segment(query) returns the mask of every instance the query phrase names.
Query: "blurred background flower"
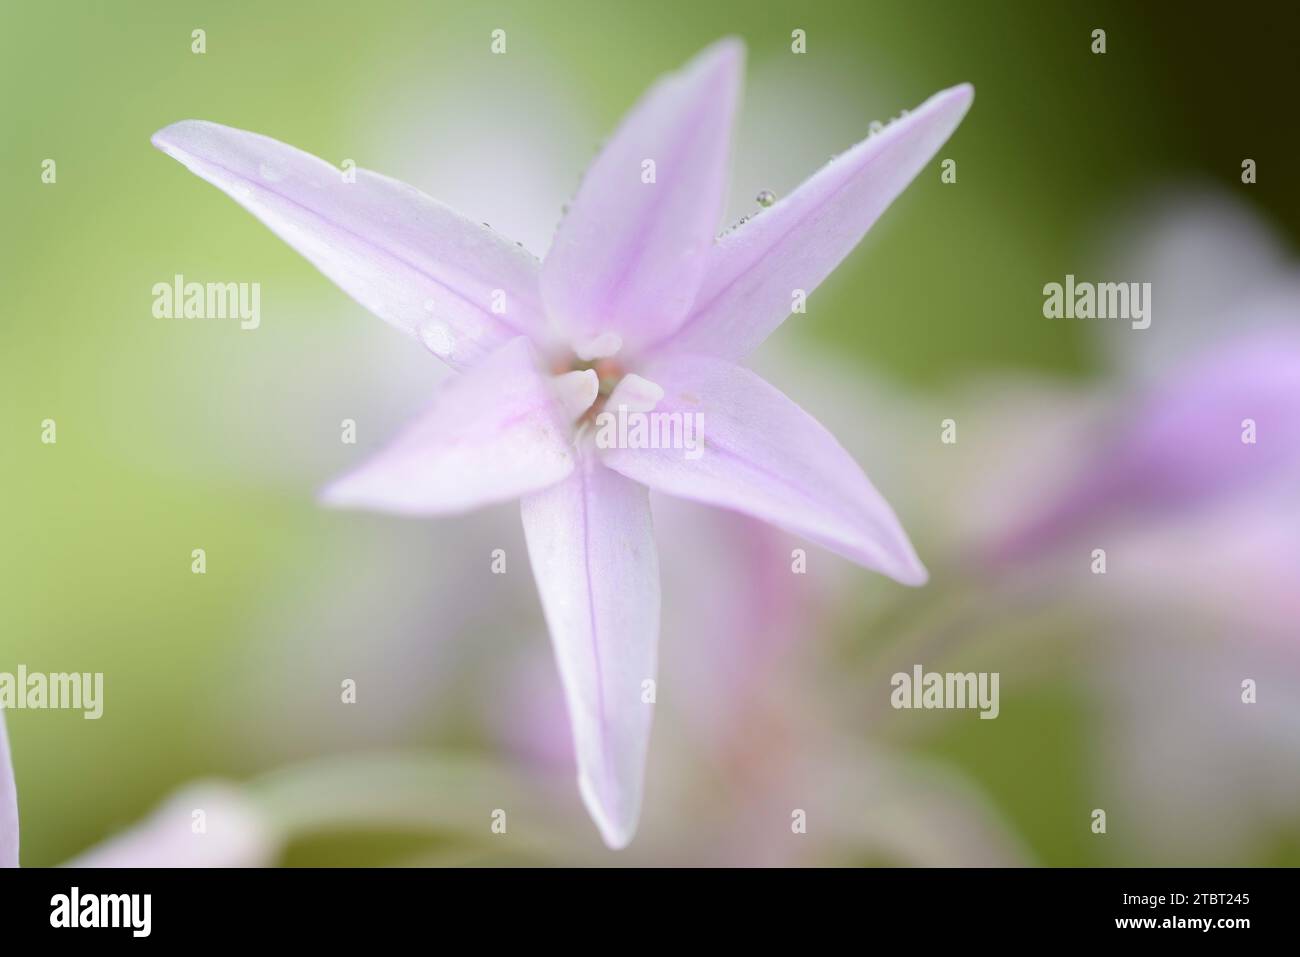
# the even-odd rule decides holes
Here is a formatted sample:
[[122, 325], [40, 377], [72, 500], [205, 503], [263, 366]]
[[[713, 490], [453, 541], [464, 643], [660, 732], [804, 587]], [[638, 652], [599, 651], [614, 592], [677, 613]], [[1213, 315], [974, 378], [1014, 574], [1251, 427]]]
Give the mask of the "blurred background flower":
[[[1242, 23], [1112, 4], [1072, 7], [758, 2], [643, 6], [566, 1], [481, 6], [377, 0], [365, 16], [334, 0], [297, 11], [190, 3], [122, 7], [91, 3], [4, 5], [0, 75], [15, 90], [5, 134], [0, 286], [10, 310], [0, 355], [5, 436], [0, 670], [104, 671], [105, 717], [48, 711], [6, 713], [28, 865], [141, 860], [201, 863], [1249, 863], [1300, 863], [1297, 461], [1295, 351], [1300, 184], [1280, 172], [1300, 146], [1269, 91], [1294, 88], [1295, 10], [1259, 11]], [[643, 830], [622, 856], [603, 850], [574, 794], [567, 730], [513, 507], [431, 523], [319, 511], [313, 492], [377, 446], [426, 402], [443, 369], [355, 306], [239, 209], [151, 150], [148, 134], [181, 117], [207, 116], [403, 179], [541, 253], [586, 161], [645, 83], [719, 35], [744, 37], [750, 58], [730, 213], [738, 219], [764, 188], [782, 195], [821, 162], [935, 89], [970, 79], [980, 101], [941, 155], [958, 161], [955, 185], [925, 172], [754, 365], [841, 438], [896, 509], [934, 578], [914, 594], [809, 546], [805, 575], [791, 573], [793, 541], [738, 517], [656, 500], [664, 579], [663, 647]], [[913, 665], [1002, 673], [1001, 716], [891, 710], [888, 677]], [[1041, 288], [1065, 275], [1154, 283], [1153, 326], [1043, 319]], [[149, 288], [174, 276], [262, 283], [262, 327], [152, 319]], [[1253, 459], [1241, 459], [1240, 419], [1260, 423]], [[1094, 57], [1087, 43], [1094, 27], [1107, 28], [1111, 52]], [[211, 842], [193, 840], [193, 810], [207, 813]], [[58, 421], [57, 445], [39, 443], [42, 419]], [[1108, 835], [1088, 829], [1096, 807], [1108, 810]], [[789, 52], [793, 28], [807, 31], [808, 54]], [[1257, 185], [1239, 179], [1245, 157], [1260, 163]], [[190, 574], [193, 548], [207, 550], [207, 574]], [[489, 574], [492, 549], [506, 551], [507, 574]], [[507, 30], [508, 54], [488, 52], [496, 28]], [[1088, 568], [1096, 547], [1107, 549], [1107, 575]], [[356, 420], [357, 445], [340, 442], [342, 420]], [[1245, 678], [1258, 682], [1258, 703], [1240, 703]], [[40, 182], [43, 159], [57, 160], [57, 183]], [[491, 833], [493, 810], [507, 811], [507, 835]], [[939, 442], [946, 418], [957, 421], [957, 444]], [[346, 678], [357, 681], [356, 705], [339, 700]], [[208, 52], [191, 53], [191, 31], [202, 28]], [[1236, 445], [1206, 434], [1226, 422]]]

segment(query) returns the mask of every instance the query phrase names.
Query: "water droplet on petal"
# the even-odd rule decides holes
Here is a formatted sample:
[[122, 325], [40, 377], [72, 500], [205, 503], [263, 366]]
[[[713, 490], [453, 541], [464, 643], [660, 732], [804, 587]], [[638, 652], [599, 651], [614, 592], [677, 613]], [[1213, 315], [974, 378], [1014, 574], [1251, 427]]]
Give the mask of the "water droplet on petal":
[[879, 121], [872, 121], [868, 127], [868, 134], [869, 136], [877, 134], [883, 130], [883, 124]]
[[420, 331], [420, 337], [427, 348], [435, 354], [441, 357], [445, 357], [452, 351], [453, 343], [450, 332], [443, 324], [434, 323], [423, 327]]
[[776, 195], [772, 190], [760, 190], [756, 197], [756, 202], [761, 206], [766, 208], [772, 206], [776, 201]]

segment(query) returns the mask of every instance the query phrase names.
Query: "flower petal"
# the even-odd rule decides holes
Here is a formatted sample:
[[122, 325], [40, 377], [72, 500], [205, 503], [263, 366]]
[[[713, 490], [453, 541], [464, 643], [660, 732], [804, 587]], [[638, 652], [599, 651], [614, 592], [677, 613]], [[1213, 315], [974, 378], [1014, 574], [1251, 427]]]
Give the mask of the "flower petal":
[[[1300, 293], [1268, 304], [1272, 321], [1243, 334], [1223, 338], [1173, 368], [1156, 382], [1117, 405], [1098, 433], [1105, 438], [1091, 451], [1092, 462], [1054, 498], [995, 543], [990, 554], [1002, 559], [1032, 558], [1106, 522], [1137, 517], [1152, 521], [1171, 512], [1207, 509], [1238, 496], [1255, 496], [1275, 483], [1291, 481], [1300, 462], [1300, 331], [1292, 324], [1300, 309]], [[1250, 326], [1252, 303], [1243, 300], [1231, 314], [1231, 322]]]
[[643, 700], [643, 682], [655, 680], [660, 606], [659, 570], [646, 489], [603, 467], [588, 449], [573, 474], [565, 482], [522, 500], [522, 515], [528, 550], [566, 695], [578, 763], [578, 780], [581, 794], [606, 843], [616, 850], [631, 841], [638, 821], [653, 705]]
[[903, 191], [955, 129], [973, 100], [973, 87], [964, 84], [936, 94], [913, 111], [834, 159], [791, 193], [743, 225], [721, 237], [707, 255], [703, 281], [690, 314], [672, 337], [659, 346], [737, 360], [754, 349], [790, 315], [794, 290], [811, 293], [853, 249], [884, 210]]
[[655, 490], [740, 511], [802, 536], [854, 561], [910, 585], [924, 584], [928, 576], [891, 509], [853, 460], [828, 431], [785, 396], [751, 371], [711, 357], [680, 355], [642, 370], [666, 392], [651, 415], [668, 415], [694, 416], [704, 444], [689, 448], [603, 448], [602, 459], [610, 468]]
[[379, 454], [323, 490], [321, 500], [327, 504], [423, 515], [459, 512], [533, 492], [564, 479], [574, 468], [570, 418], [565, 417], [564, 400], [552, 382], [539, 368], [528, 340], [519, 336], [473, 368], [443, 382], [432, 406]]
[[19, 867], [19, 835], [16, 784], [11, 759], [4, 719], [3, 709], [0, 709], [0, 868]]
[[[609, 331], [620, 334], [625, 344], [636, 345], [671, 332], [687, 313], [704, 272], [704, 253], [713, 241], [723, 214], [731, 128], [741, 83], [743, 47], [738, 40], [724, 40], [709, 47], [677, 73], [661, 79], [633, 109], [589, 169], [542, 265], [541, 289], [549, 313], [563, 323], [572, 338], [587, 340]], [[647, 181], [651, 160], [654, 164], [652, 183]]]
[[203, 121], [185, 120], [154, 133], [153, 144], [235, 199], [369, 311], [419, 339], [456, 369], [466, 367], [520, 333], [543, 339], [545, 326], [537, 284], [538, 263], [531, 255], [480, 224], [470, 221], [408, 185], [361, 168], [351, 170], [354, 180], [319, 158], [265, 136]]
[[[266, 811], [238, 786], [215, 780], [191, 784], [170, 797], [147, 818], [92, 848], [68, 863], [72, 867], [99, 868], [181, 867], [188, 868], [264, 867], [274, 864], [283, 843]], [[194, 830], [194, 814], [196, 810], [203, 812], [204, 830]]]

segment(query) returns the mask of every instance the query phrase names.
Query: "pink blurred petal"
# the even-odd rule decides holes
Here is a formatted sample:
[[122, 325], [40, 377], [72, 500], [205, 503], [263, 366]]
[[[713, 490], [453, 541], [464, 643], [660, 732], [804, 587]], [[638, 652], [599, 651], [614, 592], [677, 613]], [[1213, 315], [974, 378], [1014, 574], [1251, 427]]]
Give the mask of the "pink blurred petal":
[[793, 290], [800, 289], [809, 294], [837, 267], [889, 205], [921, 171], [956, 128], [973, 100], [973, 88], [965, 83], [936, 94], [913, 111], [838, 156], [783, 199], [718, 240], [705, 259], [704, 279], [688, 318], [660, 348], [708, 354], [733, 359], [745, 356], [764, 340], [791, 312]]
[[574, 470], [574, 458], [565, 406], [572, 398], [541, 371], [530, 343], [522, 337], [512, 340], [480, 364], [442, 383], [433, 406], [374, 457], [322, 490], [321, 500], [328, 504], [420, 515], [460, 512], [486, 504], [510, 500], [561, 481]]
[[[1112, 433], [1097, 443], [1092, 466], [1059, 496], [1006, 537], [994, 550], [1003, 559], [1032, 554], [1096, 524], [1138, 509], [1150, 517], [1175, 508], [1203, 507], [1243, 490], [1263, 486], [1300, 466], [1300, 326], [1277, 326], [1219, 343], [1173, 371], [1114, 415]], [[1242, 442], [1243, 422], [1250, 418], [1256, 423], [1256, 443]], [[1293, 316], [1300, 316], [1300, 298], [1288, 304]]]
[[911, 585], [923, 584], [928, 577], [892, 510], [851, 457], [825, 429], [789, 399], [752, 372], [722, 360], [700, 356], [676, 356], [643, 371], [666, 392], [653, 413], [702, 414], [703, 454], [691, 460], [683, 449], [603, 449], [603, 461], [615, 471], [662, 492], [743, 512], [817, 543], [849, 559]]
[[279, 854], [281, 841], [263, 812], [237, 788], [220, 782], [207, 782], [190, 786], [169, 799], [149, 817], [134, 827], [98, 845], [70, 862], [68, 866], [97, 868], [142, 867], [258, 867], [271, 865]]
[[16, 785], [5, 724], [3, 709], [0, 709], [0, 867], [19, 867], [19, 827]]
[[[1258, 480], [1277, 467], [1300, 460], [1300, 328], [1277, 329], [1218, 344], [1177, 371], [1143, 398], [1138, 412], [1106, 458], [1106, 471], [1115, 473], [1116, 481], [1132, 484], [1125, 492], [1137, 499], [1174, 500], [1197, 498]], [[1257, 443], [1242, 443], [1242, 422], [1249, 417], [1257, 423]], [[1293, 317], [1300, 318], [1299, 298], [1292, 305]]]
[[660, 608], [659, 570], [646, 489], [605, 468], [587, 451], [569, 480], [522, 500], [522, 514], [529, 555], [567, 700], [577, 759], [580, 792], [606, 843], [614, 850], [626, 846], [636, 830], [640, 810], [645, 763], [654, 705], [643, 701], [643, 682], [655, 680]]
[[1261, 290], [1276, 288], [1292, 268], [1284, 237], [1236, 191], [1194, 179], [1144, 183], [1136, 193], [1121, 197], [1101, 216], [1107, 227], [1098, 240], [1096, 275], [1139, 278], [1152, 284], [1159, 311], [1153, 327], [1136, 336], [1127, 323], [1090, 323], [1087, 330], [1116, 368], [1129, 377], [1151, 382], [1222, 337], [1228, 315], [1235, 335], [1251, 330], [1260, 320], [1269, 325], [1268, 309], [1257, 311], [1247, 306]]
[[540, 643], [529, 647], [496, 671], [494, 689], [482, 698], [484, 716], [491, 730], [514, 757], [533, 768], [546, 772], [572, 774], [575, 764], [572, 726], [565, 709], [563, 690], [556, 671], [555, 658]]
[[418, 339], [455, 368], [468, 367], [513, 337], [524, 333], [541, 341], [546, 328], [538, 290], [536, 259], [486, 227], [468, 220], [412, 187], [364, 169], [355, 169], [355, 182], [345, 182], [339, 169], [316, 157], [265, 136], [203, 121], [184, 120], [156, 132], [153, 144], [235, 199], [369, 311]]
[[[673, 673], [673, 706], [685, 718], [692, 749], [710, 747], [721, 753], [743, 741], [767, 755], [778, 749], [777, 735], [756, 735], [755, 712], [763, 709], [771, 698], [791, 691], [792, 677], [807, 639], [816, 639], [828, 610], [823, 592], [830, 576], [814, 562], [812, 574], [796, 574], [792, 568], [792, 551], [800, 541], [748, 515], [667, 496], [657, 496], [653, 507], [664, 579], [661, 663], [666, 673]], [[843, 562], [828, 558], [829, 563], [844, 569]]]
[[[589, 169], [542, 266], [541, 287], [548, 311], [576, 338], [586, 339], [614, 331], [632, 346], [671, 332], [687, 313], [706, 267], [704, 254], [714, 240], [724, 205], [731, 128], [741, 83], [743, 47], [737, 40], [723, 40], [706, 49], [677, 73], [661, 79], [632, 110]], [[655, 162], [655, 182], [642, 182], [642, 163], [649, 159]]]

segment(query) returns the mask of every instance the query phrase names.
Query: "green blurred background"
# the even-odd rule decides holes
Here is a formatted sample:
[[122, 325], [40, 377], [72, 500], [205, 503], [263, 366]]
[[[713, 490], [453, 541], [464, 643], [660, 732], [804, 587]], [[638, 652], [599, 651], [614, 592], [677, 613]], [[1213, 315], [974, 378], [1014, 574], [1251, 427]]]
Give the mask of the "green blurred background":
[[[974, 110], [940, 155], [959, 159], [957, 188], [923, 173], [824, 289], [809, 315], [786, 330], [926, 390], [971, 374], [1030, 369], [1087, 379], [1100, 362], [1081, 327], [1041, 321], [1041, 284], [1066, 273], [1131, 198], [1154, 182], [1195, 177], [1238, 191], [1293, 242], [1300, 234], [1300, 181], [1288, 172], [1300, 150], [1300, 128], [1281, 94], [1295, 92], [1298, 14], [1263, 7], [1199, 14], [1189, 4], [848, 2], [577, 2], [49, 3], [7, 1], [0, 5], [0, 73], [5, 91], [0, 174], [4, 320], [0, 351], [4, 497], [0, 497], [0, 669], [105, 671], [106, 718], [94, 723], [66, 711], [8, 715], [21, 801], [25, 865], [56, 864], [146, 813], [165, 793], [195, 776], [247, 777], [284, 759], [372, 742], [311, 732], [311, 712], [262, 710], [255, 721], [235, 717], [246, 698], [296, 681], [294, 651], [268, 665], [256, 647], [296, 610], [365, 663], [384, 621], [385, 589], [419, 587], [420, 569], [398, 583], [369, 569], [397, 533], [418, 558], [421, 536], [456, 537], [459, 521], [404, 530], [318, 510], [311, 493], [359, 453], [337, 442], [337, 422], [358, 407], [374, 411], [362, 428], [377, 436], [419, 406], [428, 363], [223, 195], [149, 147], [152, 131], [190, 116], [266, 133], [319, 155], [400, 176], [439, 196], [440, 157], [487, 155], [502, 169], [541, 162], [492, 115], [495, 103], [554, 92], [585, 137], [547, 145], [575, 164], [546, 202], [558, 210], [603, 136], [650, 81], [722, 34], [740, 35], [769, 86], [749, 89], [742, 135], [769, 144], [789, 127], [788, 153], [746, 157], [734, 187], [741, 201], [767, 186], [783, 191], [878, 120], [962, 80], [976, 85]], [[1067, 684], [1046, 683], [1004, 704], [996, 738], [978, 722], [953, 722], [923, 746], [964, 766], [989, 793], [1040, 862], [1105, 863], [1112, 851], [1065, 821], [1091, 802], [1085, 758], [1086, 710]], [[263, 328], [249, 334], [228, 323], [163, 322], [150, 317], [151, 286], [174, 275], [262, 282]], [[433, 701], [394, 720], [394, 741], [455, 744], [464, 731]], [[429, 622], [429, 642], [469, 641], [478, 631], [505, 628], [488, 610]], [[808, 135], [779, 92], [784, 69], [794, 90], [823, 89], [818, 130]], [[346, 589], [354, 618], [332, 621], [316, 599]], [[1238, 178], [1244, 155], [1260, 162], [1259, 185], [1243, 191]], [[509, 56], [488, 55], [490, 30], [508, 30]], [[502, 180], [494, 208], [507, 208], [521, 180]], [[807, 30], [809, 54], [790, 56], [792, 28]], [[39, 444], [40, 421], [57, 419], [58, 445]], [[1108, 30], [1107, 55], [1089, 53], [1092, 28]], [[207, 549], [207, 575], [190, 574], [190, 550]], [[57, 185], [41, 184], [42, 159], [57, 160]], [[190, 52], [192, 29], [207, 30], [207, 54]], [[281, 749], [249, 746], [285, 732]], [[353, 860], [346, 844], [323, 859]], [[249, 661], [262, 670], [250, 691]]]

